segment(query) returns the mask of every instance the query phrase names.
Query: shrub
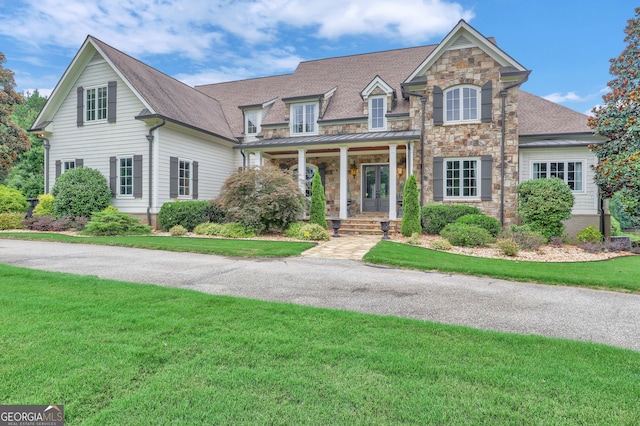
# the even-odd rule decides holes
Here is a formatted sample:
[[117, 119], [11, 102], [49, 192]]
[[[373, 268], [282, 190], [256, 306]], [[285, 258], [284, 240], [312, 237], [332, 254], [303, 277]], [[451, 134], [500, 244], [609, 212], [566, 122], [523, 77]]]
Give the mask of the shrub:
[[301, 232], [301, 228], [305, 225], [305, 222], [294, 222], [289, 225], [289, 226], [285, 232], [284, 231], [284, 236], [291, 238], [295, 238], [300, 239]]
[[11, 212], [26, 212], [29, 205], [24, 195], [18, 189], [10, 188], [4, 185], [0, 185], [0, 213]]
[[604, 251], [604, 247], [602, 243], [598, 243], [586, 242], [578, 245], [578, 247], [584, 250], [585, 252], [595, 254], [595, 253], [599, 253]]
[[496, 219], [492, 217], [482, 214], [471, 214], [462, 216], [455, 221], [455, 223], [462, 223], [470, 225], [475, 225], [485, 229], [495, 238], [502, 229], [501, 223]]
[[194, 228], [193, 232], [198, 235], [205, 235], [209, 236], [214, 235], [218, 235], [221, 230], [223, 225], [218, 223], [210, 222], [205, 222], [207, 223], [202, 223], [198, 225]]
[[54, 215], [53, 203], [54, 199], [53, 195], [49, 194], [42, 194], [38, 196], [39, 203], [35, 207], [32, 214], [41, 216], [48, 215]]
[[0, 215], [0, 230], [16, 229], [20, 229], [24, 228], [23, 222], [24, 218], [24, 213], [20, 212], [2, 212]]
[[496, 247], [505, 255], [508, 256], [513, 257], [517, 256], [518, 252], [519, 252], [520, 248], [519, 244], [514, 240], [510, 238], [499, 238], [496, 243]]
[[181, 225], [174, 225], [169, 231], [171, 236], [185, 236], [187, 233], [188, 232], [186, 228]]
[[562, 237], [551, 237], [550, 242], [550, 244], [554, 247], [558, 248], [563, 247], [564, 242]]
[[312, 191], [310, 209], [310, 213], [309, 224], [316, 224], [320, 226], [324, 229], [327, 229], [326, 212], [326, 203], [324, 189], [321, 180], [320, 174], [316, 170], [312, 184]]
[[621, 236], [622, 234], [622, 230], [620, 222], [612, 215], [610, 215], [610, 230], [611, 236]]
[[244, 225], [236, 222], [228, 223], [222, 225], [217, 235], [222, 237], [233, 238], [252, 238], [256, 236], [256, 232], [251, 228]]
[[501, 238], [512, 239], [517, 242], [520, 248], [524, 250], [537, 251], [546, 241], [544, 236], [537, 232], [532, 230], [527, 226], [519, 226], [513, 225], [510, 230], [500, 233]]
[[451, 244], [448, 240], [444, 239], [436, 239], [438, 240], [433, 240], [430, 244], [431, 248], [436, 250], [447, 251], [452, 249], [452, 245]]
[[479, 214], [480, 212], [476, 207], [461, 205], [446, 205], [434, 204], [432, 205], [423, 206], [421, 214], [422, 219], [423, 232], [430, 234], [439, 234], [442, 229], [447, 225], [455, 222], [460, 217], [469, 214]]
[[494, 241], [494, 239], [489, 232], [485, 229], [475, 225], [469, 225], [461, 223], [447, 224], [444, 229], [440, 233], [441, 236], [446, 239], [452, 244], [456, 246], [485, 246]]
[[417, 246], [421, 246], [422, 242], [420, 237], [421, 235], [421, 233], [415, 232], [407, 239], [407, 243], [411, 245]]
[[166, 231], [177, 225], [181, 225], [189, 231], [192, 231], [199, 224], [207, 222], [222, 222], [224, 217], [223, 210], [214, 202], [202, 200], [203, 201], [184, 201], [168, 202], [163, 204], [158, 215], [158, 222], [162, 230]]
[[410, 175], [408, 178], [404, 187], [403, 202], [403, 214], [401, 232], [403, 236], [411, 236], [415, 233], [421, 233], [422, 231], [419, 202], [419, 196], [416, 179], [414, 175]]
[[570, 218], [574, 200], [574, 196], [568, 185], [562, 180], [558, 178], [544, 178], [526, 181], [518, 185], [516, 189], [518, 196], [518, 213], [524, 225], [530, 225], [532, 229], [543, 235], [547, 241], [551, 236], [562, 236], [565, 226], [560, 222]]
[[54, 212], [57, 217], [69, 216], [83, 216], [90, 217], [92, 213], [101, 211], [110, 204], [112, 196], [107, 181], [103, 175], [97, 170], [89, 168], [75, 168], [64, 173], [57, 178], [51, 192], [54, 197], [53, 204], [53, 208]]
[[590, 243], [594, 244], [601, 243], [603, 238], [602, 234], [592, 226], [588, 226], [577, 234], [577, 240], [581, 243]]
[[54, 215], [36, 215], [29, 218], [24, 219], [23, 223], [26, 228], [30, 230], [52, 232], [58, 232], [70, 230], [75, 230], [79, 231], [83, 230], [88, 222], [88, 217], [74, 217], [66, 216], [57, 219]]
[[330, 238], [329, 234], [327, 230], [316, 224], [307, 223], [301, 222], [293, 222], [285, 232], [284, 235], [288, 237], [302, 240], [323, 241], [328, 241]]
[[273, 166], [266, 165], [260, 168], [253, 168], [235, 172], [225, 181], [218, 200], [222, 208], [226, 211], [228, 220], [242, 223], [246, 227], [254, 229], [260, 234], [285, 230], [291, 223], [300, 219], [305, 209], [307, 200], [289, 174]]
[[151, 233], [151, 227], [141, 223], [140, 220], [129, 215], [112, 209], [106, 209], [102, 211], [94, 213], [87, 224], [83, 233], [90, 235], [104, 236], [127, 235], [132, 235], [147, 234]]

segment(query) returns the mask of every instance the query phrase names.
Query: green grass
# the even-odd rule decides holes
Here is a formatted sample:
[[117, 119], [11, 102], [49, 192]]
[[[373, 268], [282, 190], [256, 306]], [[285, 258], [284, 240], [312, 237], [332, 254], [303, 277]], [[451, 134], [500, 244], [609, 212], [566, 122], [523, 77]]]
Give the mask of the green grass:
[[64, 404], [66, 425], [275, 424], [338, 424], [361, 425], [386, 424], [565, 424], [638, 424], [640, 420], [640, 352], [580, 342], [475, 330], [412, 320], [208, 295], [190, 291], [39, 271], [0, 265], [0, 404]]
[[245, 240], [206, 238], [190, 238], [155, 236], [124, 236], [102, 237], [87, 237], [53, 233], [36, 232], [32, 233], [8, 233], [0, 233], [0, 238], [17, 239], [71, 243], [95, 244], [181, 252], [187, 252], [242, 257], [285, 257], [296, 256], [315, 245], [315, 243], [307, 242], [273, 241], [265, 240]]
[[555, 263], [522, 261], [484, 258], [460, 255], [385, 241], [379, 243], [364, 256], [363, 261], [372, 263], [412, 269], [458, 273], [467, 275], [488, 276], [509, 280], [589, 287], [640, 293], [640, 256], [621, 257], [610, 260], [594, 262], [571, 262]]

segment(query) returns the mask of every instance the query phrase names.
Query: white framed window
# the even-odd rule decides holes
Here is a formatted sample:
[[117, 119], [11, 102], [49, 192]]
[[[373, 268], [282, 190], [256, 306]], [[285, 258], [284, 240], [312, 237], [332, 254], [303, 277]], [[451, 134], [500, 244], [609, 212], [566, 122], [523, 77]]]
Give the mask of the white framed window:
[[178, 195], [182, 197], [187, 197], [191, 195], [191, 162], [184, 160], [179, 160], [178, 165]]
[[291, 110], [290, 116], [291, 128], [291, 133], [296, 135], [305, 134], [317, 134], [318, 104], [316, 103], [307, 103], [303, 104], [292, 104], [290, 108]]
[[261, 132], [261, 110], [254, 110], [252, 111], [245, 111], [245, 135], [255, 135]]
[[87, 88], [85, 91], [85, 121], [90, 122], [101, 121], [107, 119], [107, 107], [108, 95], [107, 86], [99, 86], [101, 87]]
[[466, 159], [449, 159], [445, 160], [444, 176], [445, 184], [445, 198], [478, 198], [480, 193], [479, 182], [480, 173], [479, 168], [479, 163], [478, 159], [464, 158]]
[[[305, 195], [307, 198], [311, 198], [312, 190], [312, 185], [315, 174], [318, 169], [315, 165], [310, 164], [306, 164], [305, 175]], [[290, 167], [294, 181], [298, 181], [298, 166], [297, 165]]]
[[583, 161], [550, 161], [546, 162], [532, 162], [532, 178], [535, 179], [555, 177], [561, 179], [568, 184], [572, 191], [580, 192], [584, 190], [583, 179], [584, 181], [583, 165]]
[[444, 92], [445, 110], [445, 122], [479, 121], [480, 101], [480, 89], [474, 86], [456, 86]]
[[74, 160], [63, 160], [62, 163], [62, 173], [63, 173], [76, 168], [76, 161]]
[[379, 130], [386, 130], [387, 126], [386, 111], [386, 96], [377, 96], [369, 98], [369, 129], [374, 131]]
[[120, 157], [118, 163], [119, 163], [118, 172], [118, 195], [123, 196], [133, 196], [133, 157]]

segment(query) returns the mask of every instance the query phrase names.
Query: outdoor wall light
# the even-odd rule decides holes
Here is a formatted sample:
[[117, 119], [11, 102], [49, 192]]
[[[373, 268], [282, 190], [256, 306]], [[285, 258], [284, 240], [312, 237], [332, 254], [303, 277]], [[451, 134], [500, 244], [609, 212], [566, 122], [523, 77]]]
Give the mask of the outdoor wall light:
[[350, 171], [351, 174], [354, 178], [357, 174], [357, 168], [355, 164], [355, 162], [353, 162], [351, 166]]

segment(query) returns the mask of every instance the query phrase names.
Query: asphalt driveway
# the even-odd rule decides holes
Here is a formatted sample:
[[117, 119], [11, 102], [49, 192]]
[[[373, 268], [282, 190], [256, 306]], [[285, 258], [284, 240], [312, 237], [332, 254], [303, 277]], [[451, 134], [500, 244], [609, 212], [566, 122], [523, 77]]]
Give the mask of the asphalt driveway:
[[357, 261], [307, 258], [265, 259], [252, 260], [217, 256], [87, 245], [9, 240], [0, 239], [0, 263], [44, 270], [97, 276], [111, 279], [195, 290], [212, 294], [237, 296], [257, 299], [412, 318], [484, 329], [539, 335], [602, 343], [640, 351], [640, 295], [634, 295], [569, 287], [516, 283], [496, 279], [392, 269], [368, 265]]

